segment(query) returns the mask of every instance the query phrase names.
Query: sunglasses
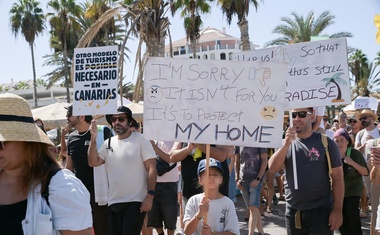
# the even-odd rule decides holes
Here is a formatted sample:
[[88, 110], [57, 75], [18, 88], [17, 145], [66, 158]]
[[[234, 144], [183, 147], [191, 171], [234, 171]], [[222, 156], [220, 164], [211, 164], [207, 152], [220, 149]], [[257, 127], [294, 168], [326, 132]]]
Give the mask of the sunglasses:
[[3, 150], [5, 145], [5, 141], [0, 141], [0, 150]]
[[348, 122], [352, 124], [358, 123], [356, 122], [358, 121], [353, 119]]
[[111, 119], [112, 123], [115, 123], [118, 119], [119, 122], [123, 122], [128, 119], [126, 118], [128, 117], [122, 117], [124, 116], [120, 117], [112, 117]]
[[359, 121], [367, 120], [368, 116], [364, 116], [364, 117], [359, 118]]
[[308, 115], [306, 114], [312, 114], [311, 112], [305, 111], [301, 111], [297, 112], [292, 112], [292, 117], [295, 118], [297, 117], [297, 114], [299, 118], [304, 118]]

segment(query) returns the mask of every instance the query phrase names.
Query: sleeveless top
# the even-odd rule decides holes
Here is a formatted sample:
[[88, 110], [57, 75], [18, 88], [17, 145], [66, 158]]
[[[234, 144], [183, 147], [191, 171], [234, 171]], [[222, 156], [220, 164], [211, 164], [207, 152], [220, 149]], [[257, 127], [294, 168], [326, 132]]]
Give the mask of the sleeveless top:
[[24, 200], [13, 204], [5, 205], [0, 205], [0, 233], [2, 234], [23, 235], [22, 225], [21, 221], [24, 220], [26, 214], [27, 206], [27, 200]]

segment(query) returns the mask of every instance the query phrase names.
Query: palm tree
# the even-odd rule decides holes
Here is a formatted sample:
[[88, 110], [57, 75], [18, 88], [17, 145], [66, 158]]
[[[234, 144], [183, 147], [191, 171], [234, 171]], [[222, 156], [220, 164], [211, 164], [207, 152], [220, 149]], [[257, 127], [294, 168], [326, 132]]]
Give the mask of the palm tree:
[[377, 53], [377, 57], [371, 62], [370, 62], [365, 54], [360, 50], [355, 50], [349, 57], [349, 70], [353, 76], [352, 80], [354, 80], [356, 86], [354, 86], [353, 91], [357, 96], [369, 96], [375, 92], [379, 92], [380, 84], [380, 72], [378, 69], [380, 58], [380, 52]]
[[[74, 54], [74, 50], [78, 43], [79, 38], [83, 35], [86, 30], [103, 14], [105, 10], [110, 8], [104, 1], [98, 0], [93, 0], [93, 3], [88, 2], [84, 3], [79, 6], [81, 8], [79, 16], [74, 17], [80, 28], [76, 30], [76, 37], [70, 37], [68, 38], [66, 54], [68, 59], [65, 59], [61, 42], [54, 32], [51, 35], [50, 42], [50, 46], [54, 49], [54, 53], [49, 55], [44, 56], [45, 60], [44, 65], [55, 66], [54, 70], [45, 75], [48, 79], [47, 89], [64, 79], [64, 83], [59, 85], [66, 87], [66, 74], [68, 78], [68, 87], [72, 87], [71, 73], [66, 73], [66, 65], [67, 67], [67, 71], [71, 71], [72, 58]], [[115, 45], [117, 40], [121, 41], [122, 39], [121, 35], [124, 31], [114, 20], [111, 24], [106, 24], [107, 29], [100, 29], [100, 31], [89, 44], [89, 46], [94, 46]], [[112, 3], [115, 0], [111, 0]]]
[[[87, 2], [83, 4], [82, 8], [85, 12], [84, 17], [85, 18], [80, 21], [90, 23], [90, 25], [86, 25], [86, 23], [82, 23], [82, 28], [85, 29], [84, 32], [90, 27], [92, 23], [96, 22], [100, 17], [100, 16], [112, 7], [108, 5], [107, 0], [92, 0], [92, 3]], [[90, 46], [102, 46], [111, 45], [110, 38], [116, 38], [116, 34], [118, 30], [118, 26], [116, 24], [116, 19], [111, 19], [106, 23], [104, 24], [97, 34]], [[117, 0], [109, 0], [111, 5]]]
[[34, 43], [36, 36], [43, 32], [45, 28], [44, 17], [42, 9], [39, 6], [40, 2], [33, 0], [19, 0], [19, 3], [13, 3], [12, 7], [10, 10], [11, 18], [10, 16], [11, 27], [12, 33], [17, 37], [20, 31], [25, 38], [25, 39], [29, 44], [31, 51], [32, 61], [33, 75], [34, 95], [34, 99], [35, 107], [38, 107], [37, 98], [36, 71], [35, 67], [34, 52]]
[[[51, 28], [51, 35], [53, 39], [58, 40], [55, 42], [60, 44], [60, 51], [63, 52], [64, 64], [66, 93], [67, 97], [67, 102], [70, 103], [69, 78], [68, 59], [73, 57], [67, 55], [71, 44], [72, 45], [75, 45], [78, 40], [78, 35], [81, 35], [81, 29], [77, 19], [81, 13], [81, 9], [79, 5], [76, 4], [74, 0], [50, 0], [47, 5], [55, 11], [48, 14], [49, 20]], [[74, 48], [75, 46], [71, 47]]]
[[[132, 2], [131, 0], [125, 0], [124, 3], [120, 3], [115, 7], [108, 10], [88, 29], [76, 47], [83, 47], [89, 45], [89, 44], [103, 25], [108, 22], [116, 16], [124, 13], [123, 17], [128, 28], [123, 41], [120, 47], [119, 71], [119, 78], [123, 77], [124, 52], [126, 49], [127, 40], [132, 36], [139, 37], [139, 42], [138, 47], [136, 50], [136, 55], [135, 68], [138, 68], [138, 72], [134, 95], [134, 99], [137, 103], [141, 97], [138, 95], [142, 93], [143, 81], [143, 69], [146, 61], [149, 56], [158, 57], [163, 57], [164, 55], [165, 38], [169, 33], [169, 19], [165, 15], [170, 4], [162, 0], [141, 0]], [[146, 50], [144, 54], [142, 52], [142, 47], [144, 43], [146, 46]], [[122, 79], [120, 79], [120, 87], [122, 87]]]
[[181, 15], [184, 19], [184, 27], [186, 31], [187, 40], [190, 41], [193, 54], [193, 58], [195, 59], [197, 58], [196, 53], [196, 49], [197, 41], [200, 36], [200, 29], [202, 22], [200, 14], [209, 13], [211, 8], [207, 0], [177, 0], [172, 4], [171, 8], [173, 17], [177, 9], [182, 9]]
[[249, 6], [251, 2], [254, 6], [257, 11], [258, 4], [258, 0], [218, 0], [218, 1], [221, 6], [222, 12], [226, 15], [228, 24], [231, 25], [232, 16], [236, 14], [238, 18], [238, 22], [237, 23], [240, 30], [241, 35], [242, 49], [243, 51], [247, 51], [251, 49], [250, 46], [249, 36], [248, 29], [248, 22], [247, 18], [249, 11]]
[[19, 81], [14, 87], [15, 90], [20, 90], [29, 89], [30, 87], [28, 83], [29, 82], [23, 81]]
[[331, 77], [327, 77], [322, 79], [321, 81], [326, 82], [326, 88], [331, 83], [335, 84], [338, 90], [338, 93], [336, 99], [332, 100], [332, 102], [344, 102], [344, 99], [342, 99], [342, 94], [341, 89], [339, 85], [340, 84], [347, 85], [347, 82], [343, 79], [342, 79], [339, 77], [345, 73], [339, 72], [337, 73], [336, 73]]
[[352, 34], [348, 32], [341, 32], [330, 35], [326, 35], [322, 34], [325, 29], [329, 26], [333, 24], [335, 16], [331, 15], [329, 11], [324, 12], [316, 19], [313, 11], [311, 11], [306, 18], [294, 12], [292, 13], [293, 19], [288, 17], [282, 17], [281, 20], [285, 23], [275, 27], [272, 33], [281, 34], [282, 37], [273, 40], [266, 43], [265, 46], [282, 45], [310, 41], [312, 36], [326, 36], [330, 38], [347, 37], [352, 37]]

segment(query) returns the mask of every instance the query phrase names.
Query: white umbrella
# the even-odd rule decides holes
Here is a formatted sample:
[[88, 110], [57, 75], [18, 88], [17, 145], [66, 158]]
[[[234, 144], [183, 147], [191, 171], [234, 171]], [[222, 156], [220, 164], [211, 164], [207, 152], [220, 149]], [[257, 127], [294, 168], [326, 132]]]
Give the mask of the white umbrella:
[[144, 108], [142, 104], [131, 102], [131, 103], [124, 106], [128, 107], [132, 112], [133, 117], [136, 121], [140, 121], [140, 123], [143, 119], [143, 114]]
[[47, 129], [51, 129], [60, 126], [65, 126], [67, 122], [66, 116], [67, 110], [64, 108], [70, 105], [69, 103], [63, 102], [58, 101], [58, 102], [45, 106], [33, 109], [32, 108], [32, 113], [34, 118], [39, 118], [44, 122], [46, 130]]

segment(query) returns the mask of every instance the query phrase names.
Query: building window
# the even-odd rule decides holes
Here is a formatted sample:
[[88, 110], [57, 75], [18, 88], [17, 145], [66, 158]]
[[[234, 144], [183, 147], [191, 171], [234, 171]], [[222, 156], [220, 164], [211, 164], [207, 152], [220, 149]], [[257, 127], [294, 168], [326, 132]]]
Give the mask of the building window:
[[215, 60], [215, 54], [213, 53], [210, 54], [210, 59], [213, 60]]
[[222, 60], [226, 60], [226, 54], [225, 53], [221, 53], [220, 56], [221, 61]]
[[232, 54], [234, 53], [230, 52], [229, 55], [229, 60], [232, 60]]
[[208, 59], [207, 56], [207, 54], [204, 54], [203, 57], [203, 59]]
[[180, 53], [181, 55], [186, 54], [186, 50], [184, 46], [181, 46], [180, 51]]
[[179, 55], [179, 51], [174, 51], [173, 54], [175, 56]]

